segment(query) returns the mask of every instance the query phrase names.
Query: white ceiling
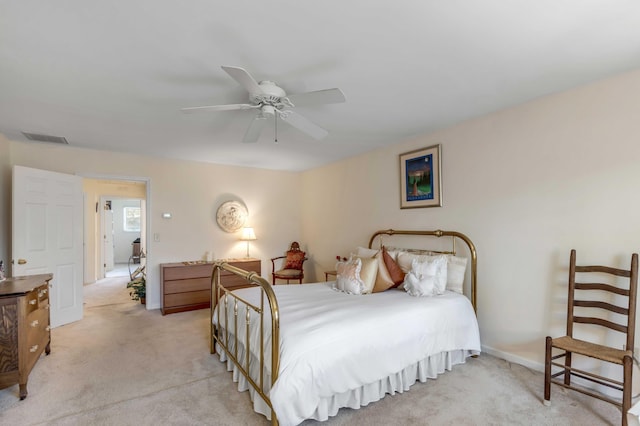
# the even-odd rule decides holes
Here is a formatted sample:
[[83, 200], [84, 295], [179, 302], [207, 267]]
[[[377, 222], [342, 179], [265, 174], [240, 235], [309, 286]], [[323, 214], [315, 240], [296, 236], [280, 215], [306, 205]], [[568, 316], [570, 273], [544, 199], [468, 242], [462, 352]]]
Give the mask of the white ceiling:
[[[72, 146], [156, 155], [165, 157], [282, 170], [303, 170], [362, 153], [483, 114], [640, 67], [640, 0], [313, 0], [108, 0], [0, 0], [0, 133], [13, 140], [25, 140], [20, 131], [64, 136]], [[243, 67], [257, 80], [273, 80], [290, 94], [336, 87], [345, 92], [346, 103], [295, 108], [297, 112], [329, 131], [329, 136], [319, 142], [287, 124], [278, 123], [278, 144], [274, 143], [274, 124], [269, 122], [257, 144], [243, 144], [241, 140], [256, 111], [237, 111], [185, 114], [178, 109], [192, 106], [248, 102], [245, 90], [220, 68], [224, 65]]]

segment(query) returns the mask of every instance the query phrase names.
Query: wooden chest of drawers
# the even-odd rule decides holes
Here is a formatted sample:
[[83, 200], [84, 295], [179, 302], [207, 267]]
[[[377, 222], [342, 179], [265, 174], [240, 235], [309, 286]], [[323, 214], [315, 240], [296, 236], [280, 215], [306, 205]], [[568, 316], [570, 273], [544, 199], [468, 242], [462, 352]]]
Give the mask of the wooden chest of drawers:
[[50, 351], [49, 283], [52, 278], [51, 274], [10, 278], [0, 283], [0, 389], [18, 383], [20, 400], [26, 398], [28, 376], [43, 351], [48, 355]]
[[[161, 310], [163, 315], [190, 310], [210, 308], [211, 286], [211, 277], [213, 269], [213, 263], [199, 262], [179, 262], [160, 264], [160, 271], [162, 306]], [[249, 259], [228, 259], [227, 263], [246, 270], [261, 273], [261, 263], [259, 259], [247, 258]], [[247, 284], [238, 277], [225, 272], [225, 276], [221, 278], [223, 285], [228, 288], [240, 288]]]

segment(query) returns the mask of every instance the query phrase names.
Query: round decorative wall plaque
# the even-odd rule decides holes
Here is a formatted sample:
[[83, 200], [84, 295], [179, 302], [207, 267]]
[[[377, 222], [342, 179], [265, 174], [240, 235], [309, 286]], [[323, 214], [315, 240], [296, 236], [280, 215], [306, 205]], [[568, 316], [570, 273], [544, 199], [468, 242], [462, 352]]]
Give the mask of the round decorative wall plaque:
[[245, 223], [248, 216], [248, 212], [245, 206], [239, 202], [235, 201], [227, 201], [220, 205], [216, 214], [216, 220], [221, 229], [229, 233], [237, 231], [244, 226]]

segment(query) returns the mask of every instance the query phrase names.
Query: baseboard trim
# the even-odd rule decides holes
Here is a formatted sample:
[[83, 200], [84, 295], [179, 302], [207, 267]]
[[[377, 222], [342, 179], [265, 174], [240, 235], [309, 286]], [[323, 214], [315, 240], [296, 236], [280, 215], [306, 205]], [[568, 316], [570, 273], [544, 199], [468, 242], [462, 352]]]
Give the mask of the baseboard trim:
[[482, 344], [482, 351], [487, 353], [491, 355], [505, 360], [509, 362], [517, 363], [535, 371], [544, 372], [544, 363], [536, 362], [530, 360], [507, 352], [501, 351], [491, 347]]

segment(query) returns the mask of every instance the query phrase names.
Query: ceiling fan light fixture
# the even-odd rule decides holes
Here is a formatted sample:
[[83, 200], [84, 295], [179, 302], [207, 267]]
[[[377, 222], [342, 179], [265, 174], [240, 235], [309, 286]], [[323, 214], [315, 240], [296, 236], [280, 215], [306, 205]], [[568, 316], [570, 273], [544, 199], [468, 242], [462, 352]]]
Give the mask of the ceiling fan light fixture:
[[261, 115], [266, 118], [267, 116], [271, 116], [271, 117], [275, 115], [275, 111], [276, 111], [275, 107], [271, 105], [263, 105], [261, 108]]

